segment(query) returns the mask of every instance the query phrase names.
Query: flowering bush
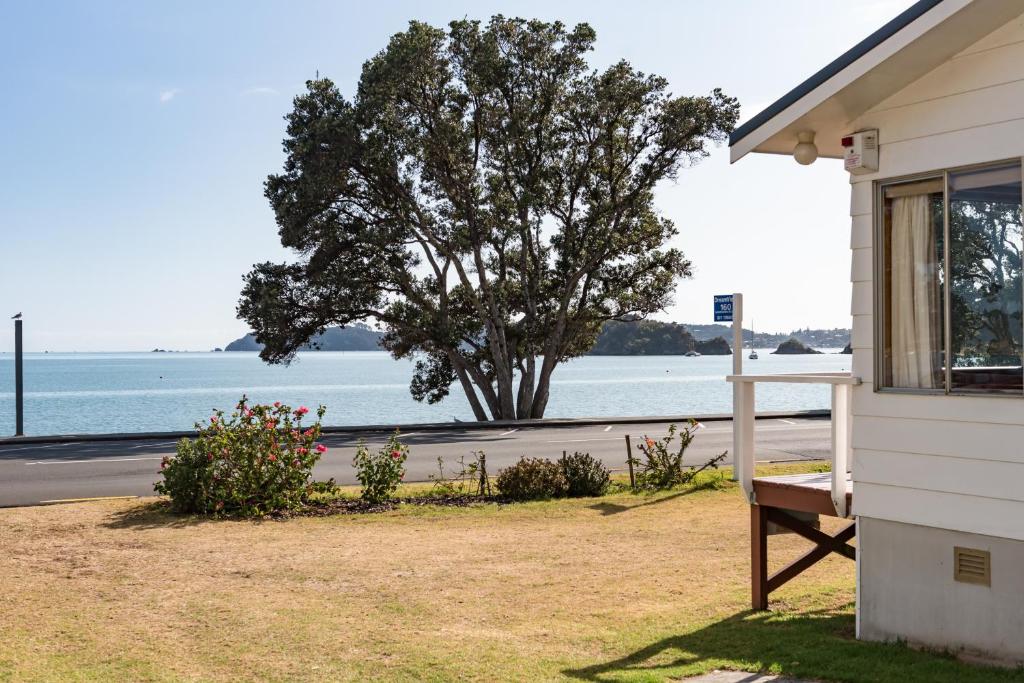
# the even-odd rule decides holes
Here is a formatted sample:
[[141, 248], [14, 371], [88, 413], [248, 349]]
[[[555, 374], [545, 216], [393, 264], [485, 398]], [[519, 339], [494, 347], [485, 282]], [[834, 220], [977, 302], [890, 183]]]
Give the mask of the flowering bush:
[[303, 406], [294, 410], [277, 402], [272, 405], [249, 404], [244, 395], [234, 411], [227, 418], [223, 411], [215, 411], [207, 423], [196, 423], [197, 437], [179, 441], [175, 457], [165, 457], [161, 463], [162, 480], [154, 486], [156, 492], [169, 496], [174, 510], [184, 513], [215, 514], [237, 513], [246, 516], [260, 516], [269, 512], [301, 506], [308, 491], [312, 468], [327, 449], [316, 441], [320, 435], [320, 422], [326, 410], [324, 406], [318, 407], [316, 423], [306, 427], [301, 422], [310, 410]]
[[396, 429], [383, 448], [373, 454], [362, 439], [358, 444], [353, 464], [357, 471], [357, 478], [362, 485], [361, 498], [371, 503], [379, 503], [387, 500], [394, 494], [405, 475], [404, 464], [408, 456], [408, 447], [399, 441], [399, 433]]
[[[644, 457], [643, 461], [638, 461], [639, 469], [636, 479], [638, 488], [650, 490], [662, 490], [690, 483], [698, 473], [708, 468], [717, 469], [718, 465], [727, 456], [726, 452], [712, 458], [699, 467], [692, 466], [684, 467], [683, 463], [684, 453], [692, 442], [699, 427], [697, 422], [692, 419], [679, 431], [675, 424], [670, 425], [667, 436], [660, 440], [655, 440], [645, 436], [644, 440], [639, 444], [639, 448]], [[672, 444], [678, 431], [679, 442], [678, 450], [673, 451]]]

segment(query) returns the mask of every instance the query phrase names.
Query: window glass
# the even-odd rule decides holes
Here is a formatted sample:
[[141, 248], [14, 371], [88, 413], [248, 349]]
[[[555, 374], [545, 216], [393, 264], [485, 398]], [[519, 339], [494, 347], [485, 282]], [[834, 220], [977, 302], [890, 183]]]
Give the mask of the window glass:
[[889, 387], [944, 390], [943, 298], [944, 261], [943, 182], [940, 178], [884, 187], [884, 303], [884, 385]]
[[1022, 201], [1021, 168], [1019, 164], [949, 174], [949, 201], [951, 353], [952, 359], [951, 390], [1022, 393], [1022, 342], [1024, 327], [1022, 316], [1022, 278], [1021, 261], [1024, 244], [1021, 215]]

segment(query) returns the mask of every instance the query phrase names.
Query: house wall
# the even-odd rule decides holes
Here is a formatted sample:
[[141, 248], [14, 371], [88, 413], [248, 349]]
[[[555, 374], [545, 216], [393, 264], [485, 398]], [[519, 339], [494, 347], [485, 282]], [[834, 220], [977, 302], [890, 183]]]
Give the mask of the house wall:
[[[932, 396], [876, 392], [874, 384], [874, 225], [874, 181], [918, 173], [1024, 156], [1024, 18], [1018, 18], [965, 50], [853, 121], [849, 131], [878, 128], [880, 141], [880, 172], [851, 178], [853, 370], [865, 383], [853, 389], [853, 505], [859, 526], [858, 634], [866, 639], [900, 639], [927, 646], [979, 652], [1006, 661], [1024, 661], [1024, 447], [1024, 397]], [[992, 552], [991, 586], [967, 585], [953, 580], [953, 547], [959, 545]]]
[[873, 108], [852, 123], [850, 130], [878, 128], [880, 141], [880, 172], [851, 178], [852, 258], [853, 372], [865, 381], [854, 390], [853, 467], [855, 513], [859, 516], [1024, 540], [1024, 397], [929, 396], [874, 392], [873, 181], [915, 173], [1024, 156], [1024, 20], [1023, 16], [996, 31]]
[[[1011, 665], [1024, 663], [1021, 639], [1024, 632], [1024, 613], [1019, 596], [1024, 594], [1024, 542], [865, 518], [858, 521], [861, 536], [872, 540], [859, 561], [862, 590], [860, 598], [861, 638], [873, 640], [903, 640], [913, 645], [940, 647]], [[993, 587], [953, 581], [953, 546], [963, 546], [989, 551], [992, 557], [991, 578]]]

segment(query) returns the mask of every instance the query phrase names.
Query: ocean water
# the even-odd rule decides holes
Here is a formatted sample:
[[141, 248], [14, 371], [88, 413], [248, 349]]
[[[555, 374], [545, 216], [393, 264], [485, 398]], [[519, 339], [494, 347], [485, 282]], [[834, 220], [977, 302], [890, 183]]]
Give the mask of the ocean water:
[[[253, 353], [167, 353], [25, 354], [25, 432], [32, 435], [182, 430], [207, 417], [213, 408], [230, 409], [243, 393], [260, 402], [281, 401], [290, 405], [327, 406], [325, 425], [396, 424], [474, 419], [457, 383], [448, 398], [436, 405], [415, 402], [408, 392], [413, 363], [394, 360], [384, 352], [304, 352], [288, 367], [266, 365]], [[723, 380], [731, 371], [731, 356], [684, 357], [680, 356], [588, 356], [567, 363], [556, 369], [546, 417], [689, 415], [731, 412], [731, 386]], [[849, 371], [851, 356], [828, 351], [820, 355], [779, 356], [759, 349], [760, 360], [744, 360], [744, 372], [757, 374]], [[829, 408], [829, 387], [813, 385], [759, 384], [757, 410], [793, 410]], [[13, 434], [15, 425], [14, 362], [12, 353], [0, 354], [0, 435]]]

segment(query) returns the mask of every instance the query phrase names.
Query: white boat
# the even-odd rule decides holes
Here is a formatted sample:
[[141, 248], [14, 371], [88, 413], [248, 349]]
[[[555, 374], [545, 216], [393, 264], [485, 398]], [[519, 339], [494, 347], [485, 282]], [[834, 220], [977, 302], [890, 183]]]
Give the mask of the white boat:
[[702, 355], [698, 352], [694, 350], [690, 350], [683, 355], [686, 357], [698, 357]]
[[748, 357], [750, 360], [754, 360], [758, 359], [758, 355], [756, 351], [753, 347], [754, 343], [754, 330], [751, 324], [751, 336], [750, 353]]

